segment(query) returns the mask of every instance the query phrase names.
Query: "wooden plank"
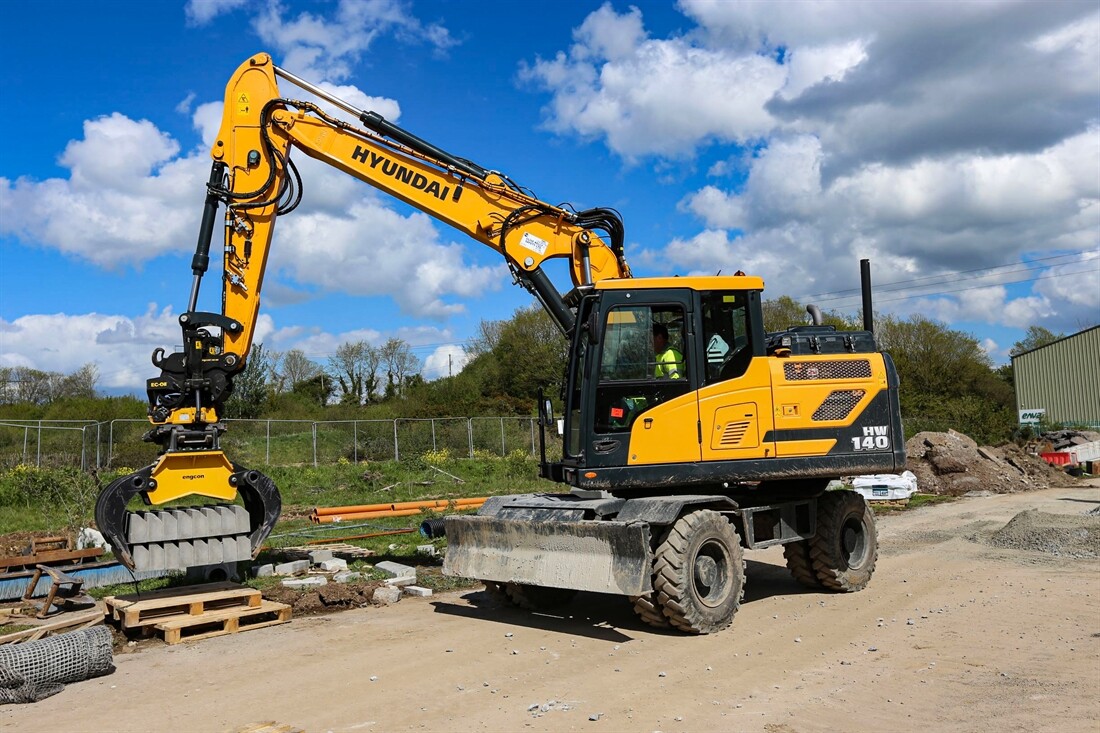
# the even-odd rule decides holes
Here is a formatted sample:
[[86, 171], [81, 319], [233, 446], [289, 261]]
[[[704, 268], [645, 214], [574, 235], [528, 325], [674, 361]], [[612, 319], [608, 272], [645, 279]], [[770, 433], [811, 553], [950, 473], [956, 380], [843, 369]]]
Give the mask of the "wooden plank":
[[[11, 633], [0, 637], [0, 644], [4, 644], [25, 641], [36, 640], [61, 631], [66, 631], [90, 627], [101, 623], [104, 617], [104, 609], [98, 604], [96, 608], [85, 611], [64, 613], [57, 619], [44, 624], [38, 624], [33, 628]], [[8, 617], [10, 622], [13, 617]]]
[[28, 555], [0, 557], [0, 568], [31, 566], [38, 564], [45, 564], [78, 561], [88, 558], [97, 557], [106, 553], [102, 548], [90, 548], [82, 550], [60, 550], [36, 553]]
[[210, 611], [198, 616], [181, 617], [156, 624], [154, 628], [162, 633], [166, 644], [176, 644], [186, 641], [193, 641], [286, 623], [291, 618], [291, 609], [289, 605], [264, 600], [259, 607], [251, 607]]

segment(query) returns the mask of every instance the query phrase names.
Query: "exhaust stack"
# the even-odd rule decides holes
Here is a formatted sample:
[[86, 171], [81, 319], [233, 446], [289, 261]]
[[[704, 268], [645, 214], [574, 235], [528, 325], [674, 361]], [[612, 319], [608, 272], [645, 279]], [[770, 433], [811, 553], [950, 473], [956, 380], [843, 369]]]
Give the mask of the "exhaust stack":
[[873, 333], [874, 329], [871, 290], [870, 265], [869, 259], [861, 259], [860, 264], [862, 301], [863, 321], [863, 326], [864, 330]]

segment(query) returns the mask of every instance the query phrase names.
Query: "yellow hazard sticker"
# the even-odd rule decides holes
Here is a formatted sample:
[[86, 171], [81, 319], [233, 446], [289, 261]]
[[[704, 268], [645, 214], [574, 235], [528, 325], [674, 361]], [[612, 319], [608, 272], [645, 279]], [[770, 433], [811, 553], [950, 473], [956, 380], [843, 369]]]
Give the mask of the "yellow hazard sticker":
[[237, 109], [239, 114], [248, 114], [250, 107], [250, 100], [247, 92], [240, 92], [237, 96], [236, 103], [237, 101]]

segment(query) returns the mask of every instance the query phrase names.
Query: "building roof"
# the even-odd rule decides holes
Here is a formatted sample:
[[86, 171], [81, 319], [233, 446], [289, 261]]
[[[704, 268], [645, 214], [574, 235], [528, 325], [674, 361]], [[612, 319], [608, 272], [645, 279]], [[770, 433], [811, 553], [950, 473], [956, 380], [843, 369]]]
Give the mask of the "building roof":
[[1083, 334], [1096, 329], [1100, 329], [1100, 324], [1091, 327], [1040, 346], [1021, 352], [1017, 354], [1011, 355], [1011, 359], [1015, 360], [1017, 358], [1049, 347], [1067, 340], [1075, 338]]

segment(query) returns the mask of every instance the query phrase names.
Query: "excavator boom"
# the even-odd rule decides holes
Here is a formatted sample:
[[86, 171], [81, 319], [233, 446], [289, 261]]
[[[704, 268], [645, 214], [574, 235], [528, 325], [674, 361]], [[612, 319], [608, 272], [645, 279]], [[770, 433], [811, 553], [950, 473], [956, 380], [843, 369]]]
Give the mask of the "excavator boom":
[[[180, 317], [183, 351], [168, 354], [157, 348], [151, 360], [162, 373], [147, 382], [151, 428], [144, 438], [160, 446], [160, 458], [153, 464], [113, 482], [98, 496], [96, 521], [126, 566], [139, 569], [178, 568], [234, 562], [256, 556], [280, 513], [280, 497], [271, 479], [231, 462], [219, 448], [225, 402], [232, 392], [234, 377], [244, 369], [254, 336], [265, 272], [277, 218], [294, 210], [302, 198], [302, 182], [291, 156], [295, 149], [401, 200], [499, 252], [518, 283], [535, 295], [565, 335], [574, 330], [574, 310], [542, 269], [548, 259], [566, 259], [575, 291], [602, 281], [632, 276], [623, 254], [623, 226], [617, 213], [607, 208], [577, 211], [543, 202], [503, 174], [445, 152], [370, 111], [364, 111], [274, 65], [268, 54], [256, 54], [237, 69], [226, 87], [222, 123], [211, 151], [212, 163], [192, 268], [193, 278], [187, 309]], [[222, 309], [217, 313], [197, 311], [202, 281], [209, 267], [215, 229], [223, 207]], [[126, 508], [136, 496], [153, 508], [193, 495], [219, 500], [219, 505], [131, 512]], [[317, 101], [286, 98], [279, 92], [279, 78], [292, 83]], [[352, 115], [354, 124], [336, 115]]]

